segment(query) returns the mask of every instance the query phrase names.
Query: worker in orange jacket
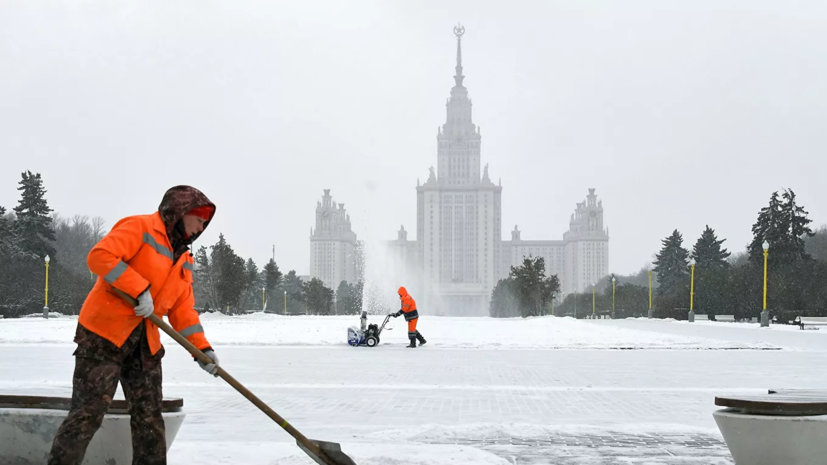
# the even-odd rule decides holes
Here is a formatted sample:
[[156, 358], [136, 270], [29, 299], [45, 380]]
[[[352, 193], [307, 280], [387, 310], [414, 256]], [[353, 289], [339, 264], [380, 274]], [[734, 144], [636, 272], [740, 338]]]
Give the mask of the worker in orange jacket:
[[401, 287], [397, 290], [401, 301], [401, 309], [392, 315], [397, 317], [403, 314], [405, 315], [405, 319], [408, 323], [408, 336], [411, 343], [406, 348], [416, 348], [416, 341], [419, 340], [420, 346], [425, 344], [427, 342], [421, 334], [416, 328], [418, 319], [418, 312], [415, 301], [409, 294], [405, 287]]
[[[76, 334], [75, 365], [71, 409], [55, 436], [48, 460], [49, 465], [76, 465], [82, 462], [89, 443], [101, 424], [120, 382], [129, 407], [134, 465], [166, 465], [165, 424], [161, 413], [162, 389], [161, 359], [164, 353], [158, 328], [146, 317], [167, 315], [172, 327], [212, 359], [213, 363], [199, 365], [210, 374], [217, 375], [218, 359], [206, 338], [194, 305], [192, 285], [193, 260], [189, 247], [213, 219], [216, 207], [203, 193], [190, 186], [176, 186], [167, 191], [156, 213], [124, 218], [92, 249], [87, 258], [89, 269], [99, 277], [81, 309]], [[138, 300], [134, 308], [115, 293], [115, 288]]]

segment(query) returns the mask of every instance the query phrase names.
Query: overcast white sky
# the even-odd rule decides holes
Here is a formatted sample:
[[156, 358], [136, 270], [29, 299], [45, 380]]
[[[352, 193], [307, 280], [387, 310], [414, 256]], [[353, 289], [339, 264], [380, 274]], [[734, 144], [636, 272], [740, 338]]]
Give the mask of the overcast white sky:
[[415, 236], [415, 184], [436, 162], [436, 132], [443, 121], [455, 63], [454, 24], [464, 24], [463, 63], [476, 123], [481, 126], [483, 163], [489, 163], [492, 180], [503, 183], [503, 239], [517, 223], [524, 239], [561, 239], [575, 206], [593, 186], [604, 204], [610, 235], [610, 271], [632, 273], [650, 261], [664, 237], [677, 227], [691, 246], [708, 223], [732, 249], [741, 250], [751, 238], [750, 226], [774, 189], [793, 187], [816, 225], [827, 222], [825, 151], [827, 147], [827, 2], [763, 1], [486, 2], [480, 1], [201, 1], [148, 2], [0, 0], [0, 204], [10, 209], [17, 203], [20, 172], [27, 169], [44, 174], [50, 205], [62, 215], [104, 216], [108, 227], [123, 216], [153, 212], [165, 190], [175, 184], [191, 184], [203, 190], [218, 206], [218, 215], [200, 243], [209, 246], [221, 231], [240, 255], [264, 263], [274, 243], [280, 268], [306, 274], [309, 268], [309, 233], [317, 201], [326, 187], [349, 210], [359, 238], [394, 239], [401, 223]]

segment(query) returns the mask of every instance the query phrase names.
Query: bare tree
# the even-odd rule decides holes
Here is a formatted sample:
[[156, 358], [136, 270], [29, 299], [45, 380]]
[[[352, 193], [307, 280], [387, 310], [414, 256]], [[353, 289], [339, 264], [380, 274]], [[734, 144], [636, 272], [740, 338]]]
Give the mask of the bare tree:
[[103, 238], [105, 230], [104, 231], [105, 220], [99, 216], [95, 216], [91, 221], [92, 236], [94, 243], [98, 242]]

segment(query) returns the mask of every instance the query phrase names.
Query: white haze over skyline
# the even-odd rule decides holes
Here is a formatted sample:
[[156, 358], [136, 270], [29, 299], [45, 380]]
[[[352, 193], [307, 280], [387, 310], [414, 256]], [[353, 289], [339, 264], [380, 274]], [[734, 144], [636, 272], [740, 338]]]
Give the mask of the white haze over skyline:
[[482, 164], [488, 163], [491, 179], [503, 183], [503, 240], [517, 223], [524, 239], [561, 239], [575, 206], [593, 186], [605, 207], [605, 223], [610, 231], [610, 272], [625, 274], [637, 271], [661, 248], [660, 240], [678, 228], [690, 248], [708, 223], [731, 251], [740, 252], [751, 238], [750, 226], [774, 189], [793, 188], [816, 226], [827, 222], [825, 171], [827, 83], [827, 4], [820, 2], [510, 2], [506, 10], [501, 2], [263, 2], [92, 2], [0, 1], [0, 204], [10, 210], [18, 203], [17, 183], [23, 170], [43, 173], [50, 206], [62, 215], [104, 216], [107, 229], [123, 216], [154, 212], [165, 190], [175, 184], [194, 184], [218, 204], [217, 217], [197, 245], [212, 245], [221, 231], [239, 255], [263, 265], [275, 248], [279, 268], [309, 274], [309, 232], [324, 188], [347, 207], [360, 240], [392, 240], [401, 224], [416, 236], [416, 182], [427, 178], [429, 165], [436, 166], [436, 133], [445, 118], [445, 102], [453, 85], [456, 44], [451, 28], [460, 21], [466, 28], [463, 44], [464, 82], [474, 103], [473, 121], [482, 129]]

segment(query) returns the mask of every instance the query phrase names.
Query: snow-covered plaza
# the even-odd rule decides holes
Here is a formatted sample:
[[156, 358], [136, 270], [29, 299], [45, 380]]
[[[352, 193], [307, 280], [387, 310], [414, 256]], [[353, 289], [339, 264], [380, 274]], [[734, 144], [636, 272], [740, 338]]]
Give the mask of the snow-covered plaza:
[[[256, 314], [236, 317], [208, 313], [201, 318], [224, 368], [310, 438], [335, 441], [360, 464], [733, 464], [712, 417], [715, 395], [765, 392], [769, 388], [822, 388], [827, 380], [827, 331], [801, 331], [793, 325], [760, 329], [758, 324], [646, 320], [579, 320], [551, 317], [516, 319], [422, 317], [419, 327], [429, 344], [408, 350], [404, 320], [392, 319], [377, 348], [347, 346], [347, 327], [359, 325], [358, 316], [312, 317]], [[169, 453], [170, 464], [312, 464], [289, 436], [227, 384], [204, 373], [174, 341], [165, 337], [164, 396], [183, 398], [187, 417]], [[69, 396], [71, 389], [73, 338], [77, 318], [63, 317], [46, 320], [34, 318], [0, 320], [0, 393]], [[370, 316], [370, 322], [382, 322], [379, 316]]]

